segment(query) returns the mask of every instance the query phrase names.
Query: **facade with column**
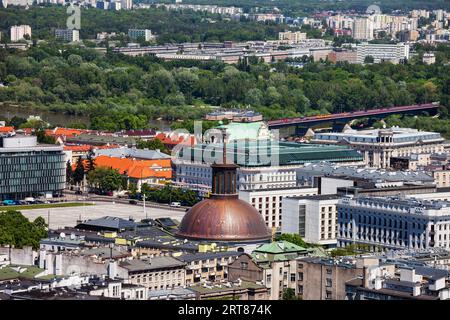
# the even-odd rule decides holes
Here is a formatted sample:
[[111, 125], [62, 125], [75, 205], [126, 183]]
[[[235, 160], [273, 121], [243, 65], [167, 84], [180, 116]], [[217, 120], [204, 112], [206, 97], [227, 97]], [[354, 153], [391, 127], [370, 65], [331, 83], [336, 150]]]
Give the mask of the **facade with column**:
[[344, 247], [351, 244], [361, 244], [368, 245], [373, 249], [377, 248], [390, 249], [427, 249], [435, 247], [450, 248], [450, 206], [449, 202], [421, 200], [413, 198], [387, 197], [359, 197], [355, 198], [343, 197], [337, 205], [338, 219], [338, 247]]
[[363, 130], [359, 131], [353, 130], [347, 130], [341, 133], [316, 133], [313, 138], [312, 143], [347, 145], [359, 151], [363, 154], [365, 163], [368, 167], [383, 168], [390, 168], [390, 157], [406, 157], [415, 154], [431, 154], [444, 152], [444, 139], [439, 133], [420, 131], [415, 129], [394, 127], [389, 129], [385, 129]]

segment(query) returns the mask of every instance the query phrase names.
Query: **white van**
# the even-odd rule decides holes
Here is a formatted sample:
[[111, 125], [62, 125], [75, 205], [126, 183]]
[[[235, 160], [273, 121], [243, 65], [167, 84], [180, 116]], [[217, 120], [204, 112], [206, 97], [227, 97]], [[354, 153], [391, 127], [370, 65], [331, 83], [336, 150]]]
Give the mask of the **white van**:
[[179, 202], [171, 202], [170, 207], [181, 207], [181, 203]]

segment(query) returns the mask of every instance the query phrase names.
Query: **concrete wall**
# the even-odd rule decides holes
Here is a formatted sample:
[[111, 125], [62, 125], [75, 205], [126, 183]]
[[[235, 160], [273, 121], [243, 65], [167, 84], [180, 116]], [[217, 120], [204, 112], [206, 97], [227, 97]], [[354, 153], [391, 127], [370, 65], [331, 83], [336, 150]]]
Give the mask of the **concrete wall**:
[[34, 262], [38, 255], [37, 252], [33, 251], [31, 247], [18, 248], [0, 247], [0, 254], [4, 254], [7, 255], [12, 265], [22, 265], [29, 266], [34, 265]]
[[[303, 273], [303, 281], [300, 281], [301, 276], [298, 282], [297, 294], [299, 294], [299, 287], [303, 286], [303, 294], [300, 294], [303, 298], [303, 300], [345, 300], [345, 282], [363, 275], [363, 270], [360, 268], [350, 268], [340, 267], [336, 265], [326, 265], [299, 260], [298, 265], [303, 264], [302, 268], [298, 267], [298, 274]], [[332, 281], [327, 281], [328, 278]], [[329, 293], [327, 296], [327, 290]]]
[[86, 256], [78, 256], [67, 254], [46, 252], [45, 250], [41, 250], [39, 262], [39, 266], [46, 269], [48, 274], [60, 275], [83, 274], [87, 274], [100, 276], [103, 275], [107, 275], [107, 265], [109, 264], [95, 261], [91, 258]]

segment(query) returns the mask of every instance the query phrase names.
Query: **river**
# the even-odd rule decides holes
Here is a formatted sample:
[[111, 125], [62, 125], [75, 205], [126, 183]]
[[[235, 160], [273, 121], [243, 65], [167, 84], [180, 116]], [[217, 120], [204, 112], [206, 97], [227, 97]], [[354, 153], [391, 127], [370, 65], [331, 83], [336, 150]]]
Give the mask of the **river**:
[[[15, 116], [27, 119], [30, 116], [39, 116], [39, 117], [53, 126], [67, 127], [74, 123], [84, 123], [88, 128], [90, 124], [89, 116], [68, 114], [64, 113], [54, 112], [47, 110], [33, 108], [15, 105], [15, 104], [0, 104], [0, 120], [9, 120]], [[170, 123], [166, 121], [160, 120], [151, 120], [149, 124], [161, 130], [170, 130]]]

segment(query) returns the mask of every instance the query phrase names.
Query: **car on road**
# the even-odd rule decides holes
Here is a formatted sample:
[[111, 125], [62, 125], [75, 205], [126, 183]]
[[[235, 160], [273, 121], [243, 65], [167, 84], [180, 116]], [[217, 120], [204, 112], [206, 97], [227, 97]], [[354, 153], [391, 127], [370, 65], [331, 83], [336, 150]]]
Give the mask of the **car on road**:
[[2, 204], [6, 206], [11, 205], [18, 205], [18, 202], [13, 200], [5, 200], [1, 203], [4, 203]]
[[129, 204], [133, 204], [136, 205], [137, 203], [137, 201], [135, 200], [129, 200]]
[[181, 207], [181, 203], [179, 202], [171, 202], [170, 205], [170, 207]]

